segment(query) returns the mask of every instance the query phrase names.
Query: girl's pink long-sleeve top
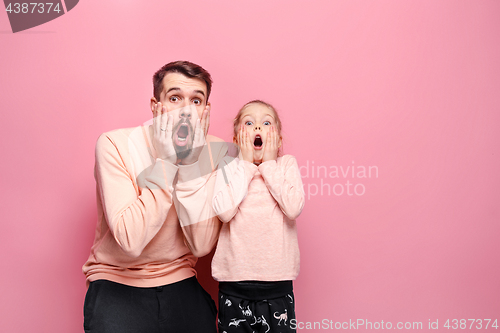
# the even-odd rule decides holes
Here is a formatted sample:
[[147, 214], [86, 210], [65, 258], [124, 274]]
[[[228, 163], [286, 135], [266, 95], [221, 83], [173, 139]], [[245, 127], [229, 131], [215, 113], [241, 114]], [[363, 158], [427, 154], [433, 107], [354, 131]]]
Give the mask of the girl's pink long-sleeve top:
[[191, 165], [178, 166], [157, 158], [151, 144], [149, 127], [137, 127], [112, 131], [101, 135], [97, 141], [95, 170], [98, 219], [94, 242], [90, 255], [83, 268], [88, 283], [99, 279], [103, 279], [138, 287], [151, 287], [173, 283], [195, 275], [194, 266], [198, 257], [208, 254], [214, 246], [220, 229], [220, 222], [213, 211], [211, 203], [215, 181], [215, 170], [218, 162], [225, 154], [225, 143], [213, 144], [222, 140], [211, 136], [207, 137], [207, 145], [202, 152], [198, 162]]
[[267, 161], [257, 166], [247, 161], [226, 157], [220, 162], [215, 185], [213, 207], [223, 224], [221, 229], [217, 247], [212, 263], [212, 276], [219, 281], [243, 281], [248, 280], [269, 281], [293, 280], [298, 276], [300, 260], [296, 226], [296, 220], [304, 206], [304, 191], [296, 159], [290, 155], [286, 155], [274, 161]]

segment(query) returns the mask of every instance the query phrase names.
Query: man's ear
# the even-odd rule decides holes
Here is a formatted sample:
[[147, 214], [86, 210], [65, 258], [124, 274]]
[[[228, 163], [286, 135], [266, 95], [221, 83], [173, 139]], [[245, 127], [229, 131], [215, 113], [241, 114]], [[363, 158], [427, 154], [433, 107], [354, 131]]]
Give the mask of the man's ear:
[[153, 113], [154, 115], [154, 111], [156, 107], [157, 102], [158, 103], [155, 97], [152, 97], [150, 101], [151, 110]]
[[211, 106], [211, 103], [209, 102], [207, 102], [206, 105], [206, 110], [207, 108], [210, 115]]

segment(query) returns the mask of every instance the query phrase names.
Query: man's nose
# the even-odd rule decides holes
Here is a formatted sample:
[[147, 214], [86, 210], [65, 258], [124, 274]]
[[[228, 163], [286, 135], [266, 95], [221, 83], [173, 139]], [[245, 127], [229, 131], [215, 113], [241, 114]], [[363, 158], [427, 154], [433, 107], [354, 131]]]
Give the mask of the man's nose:
[[179, 114], [180, 118], [189, 119], [192, 117], [192, 112], [191, 108], [187, 107], [185, 108], [183, 108]]

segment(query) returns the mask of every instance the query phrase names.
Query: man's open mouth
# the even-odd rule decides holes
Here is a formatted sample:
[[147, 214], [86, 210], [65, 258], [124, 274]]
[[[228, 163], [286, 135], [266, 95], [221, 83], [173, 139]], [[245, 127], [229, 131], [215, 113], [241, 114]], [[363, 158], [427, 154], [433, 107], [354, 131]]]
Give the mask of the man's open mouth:
[[185, 124], [180, 125], [175, 135], [175, 144], [178, 146], [184, 146], [188, 143], [187, 139], [189, 135], [189, 127], [188, 125], [184, 123]]
[[254, 144], [253, 142], [254, 148], [254, 149], [258, 149], [256, 150], [262, 149], [263, 142], [261, 136], [258, 134], [257, 134], [254, 139]]

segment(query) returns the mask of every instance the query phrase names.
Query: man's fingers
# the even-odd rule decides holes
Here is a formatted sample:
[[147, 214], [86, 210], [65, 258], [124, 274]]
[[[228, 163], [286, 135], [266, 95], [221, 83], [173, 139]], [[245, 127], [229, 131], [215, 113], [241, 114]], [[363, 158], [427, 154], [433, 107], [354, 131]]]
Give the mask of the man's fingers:
[[152, 107], [153, 119], [153, 129], [156, 130], [156, 105], [155, 103]]
[[160, 134], [162, 137], [166, 137], [167, 126], [168, 118], [168, 114], [166, 111], [165, 107], [163, 106], [161, 110], [160, 120], [161, 118], [160, 125]]
[[173, 120], [173, 116], [169, 114], [167, 114], [167, 121], [166, 130], [167, 138], [171, 138], [172, 137], [173, 125], [174, 121]]
[[201, 127], [205, 136], [207, 135], [209, 123], [209, 111], [210, 107], [207, 105], [202, 114], [201, 119]]
[[208, 132], [210, 124], [210, 106], [207, 106], [207, 113], [204, 129], [205, 137], [208, 133]]
[[201, 146], [204, 145], [204, 134], [201, 123], [200, 119], [198, 118], [195, 123], [194, 133], [193, 144], [193, 148], [196, 148]]
[[155, 121], [155, 131], [158, 133], [160, 133], [161, 123], [161, 114], [162, 106], [161, 102], [159, 102], [156, 104]]
[[195, 135], [195, 139], [197, 134], [198, 136], [201, 129], [202, 129], [202, 125], [200, 119], [196, 119], [195, 130], [194, 129]]
[[205, 129], [207, 116], [207, 112], [205, 108], [202, 114], [201, 119], [201, 121], [198, 117], [196, 124], [197, 127], [198, 125], [198, 121], [200, 121], [200, 127], [204, 132], [205, 134]]
[[205, 108], [202, 113], [201, 122], [201, 123], [203, 126], [205, 122], [208, 114], [208, 106], [206, 107]]

